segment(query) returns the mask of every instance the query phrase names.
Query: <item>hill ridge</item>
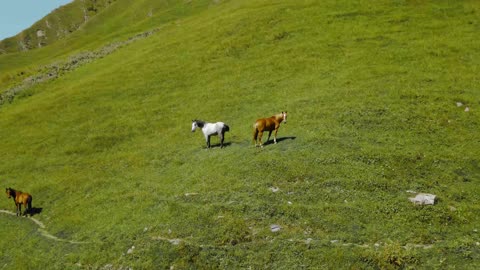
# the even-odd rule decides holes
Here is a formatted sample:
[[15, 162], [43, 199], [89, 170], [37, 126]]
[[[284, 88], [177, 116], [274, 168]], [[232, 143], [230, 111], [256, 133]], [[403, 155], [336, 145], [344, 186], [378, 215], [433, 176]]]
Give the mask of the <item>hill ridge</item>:
[[5, 54], [15, 52], [26, 51], [44, 47], [56, 41], [66, 37], [79, 29], [92, 18], [98, 14], [117, 0], [75, 0], [70, 3], [61, 6], [55, 9], [41, 19], [12, 37], [8, 37], [0, 41], [0, 54]]

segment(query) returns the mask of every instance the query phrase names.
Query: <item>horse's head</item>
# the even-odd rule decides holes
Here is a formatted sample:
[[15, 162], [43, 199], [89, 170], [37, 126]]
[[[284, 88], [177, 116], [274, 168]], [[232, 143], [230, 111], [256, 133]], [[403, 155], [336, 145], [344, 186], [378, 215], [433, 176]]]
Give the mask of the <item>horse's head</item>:
[[282, 111], [283, 122], [286, 123], [287, 123], [287, 111], [283, 112]]
[[198, 126], [197, 121], [198, 120], [192, 120], [192, 130], [190, 131], [194, 132]]
[[192, 120], [192, 130], [190, 131], [194, 132], [197, 128], [203, 128], [205, 123], [206, 122], [204, 122], [200, 120]]
[[10, 198], [12, 197], [10, 196], [14, 196], [14, 190], [10, 188], [6, 188], [6, 193], [9, 199]]

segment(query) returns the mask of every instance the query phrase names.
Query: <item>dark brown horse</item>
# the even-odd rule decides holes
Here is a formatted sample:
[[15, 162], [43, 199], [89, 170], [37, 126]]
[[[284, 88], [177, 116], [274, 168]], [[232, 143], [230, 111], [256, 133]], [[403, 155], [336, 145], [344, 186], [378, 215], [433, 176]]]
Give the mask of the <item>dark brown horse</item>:
[[263, 147], [262, 140], [262, 138], [263, 132], [268, 131], [269, 133], [267, 140], [267, 143], [270, 138], [272, 131], [275, 130], [274, 137], [274, 143], [276, 144], [277, 143], [276, 139], [278, 130], [282, 121], [286, 123], [287, 121], [287, 113], [286, 111], [279, 114], [272, 116], [268, 118], [264, 118], [256, 120], [254, 127], [253, 139], [256, 146], [260, 145], [259, 146]]
[[23, 215], [25, 215], [32, 210], [32, 197], [30, 194], [15, 190], [11, 188], [6, 188], [6, 193], [8, 197], [9, 198], [13, 197], [14, 202], [16, 206], [16, 213], [18, 217], [21, 213], [21, 205], [23, 204], [25, 209]]

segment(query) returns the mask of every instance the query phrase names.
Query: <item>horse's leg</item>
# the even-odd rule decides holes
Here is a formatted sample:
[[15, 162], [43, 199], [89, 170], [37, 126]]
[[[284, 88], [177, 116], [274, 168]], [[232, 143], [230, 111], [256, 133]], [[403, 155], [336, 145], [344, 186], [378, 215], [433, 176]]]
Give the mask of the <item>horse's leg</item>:
[[32, 213], [32, 197], [31, 197], [29, 198], [27, 204], [28, 202], [28, 211], [30, 214], [30, 216], [34, 215]]
[[275, 129], [274, 138], [274, 144], [277, 144], [277, 139], [276, 141], [277, 136], [278, 128]]
[[18, 203], [17, 206], [17, 213], [16, 213], [18, 217], [21, 213], [21, 203]]
[[262, 141], [263, 131], [259, 131], [258, 134], [258, 140], [260, 147], [263, 147]]
[[272, 132], [272, 130], [270, 130], [268, 136], [266, 143], [267, 142], [268, 142], [271, 136]]
[[222, 133], [217, 134], [219, 135], [220, 143], [220, 147], [223, 148], [224, 146], [223, 147], [224, 137], [224, 133], [220, 132]]
[[209, 143], [210, 139], [208, 135], [204, 133], [205, 140], [206, 142], [207, 148], [209, 148]]

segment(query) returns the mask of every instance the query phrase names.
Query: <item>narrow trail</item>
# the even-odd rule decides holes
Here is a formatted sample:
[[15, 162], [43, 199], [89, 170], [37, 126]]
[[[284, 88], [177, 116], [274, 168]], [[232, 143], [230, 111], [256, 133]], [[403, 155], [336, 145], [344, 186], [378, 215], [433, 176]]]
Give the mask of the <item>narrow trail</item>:
[[[372, 248], [376, 249], [386, 245], [385, 243], [365, 244], [350, 243], [346, 242], [342, 242], [338, 240], [332, 240], [327, 242], [310, 238], [304, 240], [294, 239], [273, 240], [259, 241], [265, 243], [279, 241], [289, 242], [294, 243], [303, 243], [307, 245], [315, 244], [324, 245], [340, 246], [347, 247], [355, 247], [367, 249]], [[177, 238], [172, 239], [160, 236], [155, 236], [150, 239], [157, 241], [164, 241], [168, 242], [173, 245], [178, 245], [183, 242], [188, 245], [196, 246], [204, 248], [206, 247], [211, 248], [227, 248], [232, 246], [230, 245], [212, 245], [198, 244], [193, 241]], [[409, 243], [400, 247], [407, 249], [415, 249], [413, 248], [422, 249], [429, 249], [434, 247], [434, 244], [413, 244]]]
[[[93, 242], [75, 241], [64, 239], [59, 238], [51, 234], [46, 230], [46, 226], [40, 221], [32, 217], [25, 217], [27, 218], [35, 223], [39, 227], [38, 230], [43, 237], [51, 239], [55, 241], [68, 243], [73, 244], [88, 244]], [[158, 241], [165, 241], [170, 243], [173, 245], [178, 245], [183, 242], [184, 243], [190, 245], [202, 247], [219, 248], [223, 246], [214, 245], [210, 245], [198, 244], [193, 241], [188, 241], [190, 240], [176, 238], [172, 239], [160, 236], [156, 236], [151, 238], [151, 240]], [[331, 240], [328, 244], [335, 246], [344, 246], [346, 247], [351, 246], [363, 248], [378, 248], [384, 245], [384, 243], [367, 244], [347, 243], [336, 240]], [[410, 249], [414, 248], [427, 249], [433, 248], [435, 246], [432, 244], [409, 244], [411, 243], [401, 246], [405, 249]], [[302, 242], [308, 245], [315, 243], [322, 243], [322, 241], [309, 238], [305, 240], [293, 240], [295, 239], [283, 240], [290, 242]], [[0, 213], [10, 214], [8, 215], [16, 216], [16, 213], [6, 210], [0, 209]], [[226, 247], [229, 245], [225, 245], [222, 247]]]
[[[92, 242], [73, 241], [71, 240], [63, 239], [59, 238], [51, 234], [46, 230], [46, 226], [40, 221], [32, 217], [25, 217], [28, 219], [32, 221], [39, 227], [38, 230], [43, 237], [48, 238], [55, 241], [68, 243], [73, 244], [87, 244]], [[9, 215], [16, 216], [16, 213], [6, 210], [0, 209], [0, 213], [8, 214]]]

